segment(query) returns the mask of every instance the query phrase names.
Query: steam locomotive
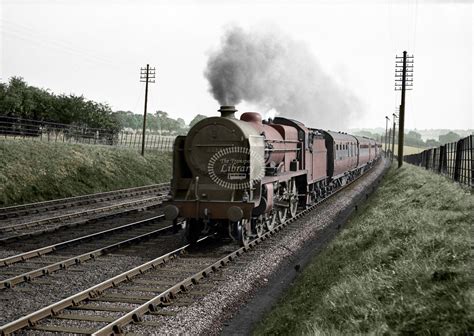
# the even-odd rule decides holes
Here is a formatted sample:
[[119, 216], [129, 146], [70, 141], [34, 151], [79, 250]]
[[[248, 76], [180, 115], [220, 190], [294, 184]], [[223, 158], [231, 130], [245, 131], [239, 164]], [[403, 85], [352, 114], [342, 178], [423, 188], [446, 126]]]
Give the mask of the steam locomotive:
[[380, 156], [380, 145], [373, 139], [342, 133], [310, 128], [298, 121], [281, 117], [266, 121], [257, 112], [245, 112], [236, 120], [234, 106], [220, 106], [221, 117], [208, 117], [191, 128], [187, 136], [178, 136], [174, 143], [173, 162], [173, 175], [171, 183], [170, 199], [164, 208], [165, 218], [177, 225], [178, 218], [185, 218], [185, 238], [191, 243], [196, 242], [200, 236], [215, 232], [228, 236], [246, 246], [251, 238], [260, 236], [277, 225], [296, 215], [299, 208], [305, 208], [326, 197], [336, 189], [343, 186], [368, 170]]

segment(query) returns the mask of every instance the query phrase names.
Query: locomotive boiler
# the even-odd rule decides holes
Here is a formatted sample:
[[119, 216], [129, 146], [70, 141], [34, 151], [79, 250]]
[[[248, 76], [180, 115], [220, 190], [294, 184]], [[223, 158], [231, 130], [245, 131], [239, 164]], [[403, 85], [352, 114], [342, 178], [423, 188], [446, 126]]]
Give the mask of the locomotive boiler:
[[[228, 236], [245, 246], [252, 237], [258, 237], [266, 231], [296, 215], [298, 208], [304, 208], [325, 197], [335, 189], [347, 183], [363, 172], [378, 156], [369, 139], [355, 137], [351, 135], [308, 128], [303, 124], [294, 120], [280, 117], [265, 122], [258, 112], [245, 112], [236, 120], [234, 106], [223, 106], [218, 110], [222, 116], [206, 118], [192, 127], [186, 136], [179, 136], [175, 139], [173, 154], [173, 175], [171, 183], [171, 197], [164, 208], [165, 218], [177, 224], [178, 218], [185, 220], [185, 236], [191, 244], [202, 235], [216, 232], [223, 236]], [[368, 156], [359, 157], [361, 143], [368, 146]]]

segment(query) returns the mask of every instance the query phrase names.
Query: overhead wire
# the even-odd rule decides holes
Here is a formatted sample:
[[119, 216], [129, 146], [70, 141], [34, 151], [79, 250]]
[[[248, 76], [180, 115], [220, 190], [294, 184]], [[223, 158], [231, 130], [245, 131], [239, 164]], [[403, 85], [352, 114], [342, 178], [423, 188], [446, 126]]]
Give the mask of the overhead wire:
[[[12, 21], [7, 19], [0, 22], [0, 33], [8, 37], [24, 41], [30, 44], [35, 44], [42, 48], [47, 49], [52, 48], [66, 54], [78, 57], [84, 61], [99, 67], [109, 66], [123, 69], [122, 65], [108, 58], [96, 54], [90, 50], [82, 49], [60, 38], [54, 38], [45, 34], [26, 25]], [[79, 66], [68, 66], [68, 75], [80, 74], [80, 67], [83, 66], [82, 62], [69, 57], [68, 61], [73, 64], [75, 63]], [[137, 90], [139, 90], [136, 94], [138, 97], [134, 107], [135, 111], [137, 110], [138, 102], [142, 95], [137, 83]]]
[[120, 65], [109, 58], [103, 57], [96, 54], [92, 51], [78, 48], [70, 43], [60, 39], [45, 35], [45, 34], [26, 25], [11, 21], [12, 20], [5, 19], [0, 26], [0, 29], [6, 34], [42, 45], [47, 47], [51, 47], [57, 50], [73, 55], [78, 56], [92, 63], [103, 65], [107, 65], [115, 67], [120, 67]]
[[[411, 39], [410, 47], [408, 55], [415, 55], [416, 45], [417, 24], [418, 18], [418, 0], [415, 0], [414, 5], [411, 1], [412, 7], [412, 14], [410, 17], [410, 25], [411, 25], [409, 33], [410, 33]], [[416, 129], [417, 127], [416, 120], [413, 113], [407, 113], [406, 115], [407, 125], [412, 125]], [[416, 111], [416, 94], [410, 94], [406, 96], [410, 101], [411, 111]], [[412, 72], [413, 78], [414, 80], [414, 72]]]

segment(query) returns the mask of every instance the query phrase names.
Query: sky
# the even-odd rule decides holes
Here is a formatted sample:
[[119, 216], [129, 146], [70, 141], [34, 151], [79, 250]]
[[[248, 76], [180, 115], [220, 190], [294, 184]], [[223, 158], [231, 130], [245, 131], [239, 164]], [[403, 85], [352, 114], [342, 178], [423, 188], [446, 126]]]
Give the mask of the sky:
[[[280, 0], [234, 1], [224, 0], [135, 0], [0, 0], [0, 81], [5, 82], [12, 76], [22, 76], [29, 84], [59, 93], [83, 95], [89, 99], [109, 104], [115, 110], [127, 110], [143, 114], [144, 83], [140, 83], [140, 68], [148, 64], [156, 69], [156, 83], [150, 84], [148, 112], [161, 110], [189, 122], [196, 114], [217, 115], [218, 103], [212, 96], [204, 72], [209, 56], [218, 47], [226, 29], [232, 25], [251, 31], [264, 27], [272, 27], [307, 46], [325, 73], [344, 90], [357, 97], [362, 108], [348, 123], [349, 128], [364, 128], [385, 127], [385, 116], [394, 113], [400, 103], [400, 91], [394, 91], [395, 56], [405, 51], [414, 56], [414, 89], [407, 93], [405, 127], [409, 129], [447, 128], [452, 129], [473, 128], [473, 26], [474, 6], [472, 1], [397, 0], [364, 1]], [[261, 111], [258, 106], [243, 102], [237, 106], [239, 111]], [[317, 128], [325, 125], [309, 125]]]

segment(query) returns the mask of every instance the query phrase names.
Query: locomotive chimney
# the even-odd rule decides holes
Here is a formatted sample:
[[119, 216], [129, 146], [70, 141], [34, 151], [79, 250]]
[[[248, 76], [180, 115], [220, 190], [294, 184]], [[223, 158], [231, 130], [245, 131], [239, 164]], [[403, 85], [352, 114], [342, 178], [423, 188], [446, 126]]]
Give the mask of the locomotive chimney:
[[237, 112], [235, 106], [221, 106], [219, 110], [217, 111], [221, 112], [221, 117], [235, 119], [235, 112]]

